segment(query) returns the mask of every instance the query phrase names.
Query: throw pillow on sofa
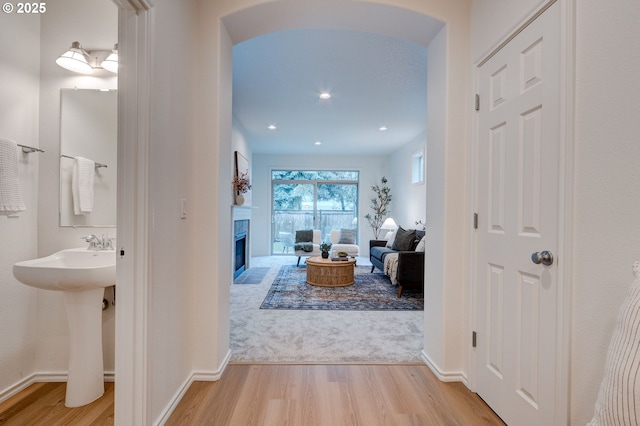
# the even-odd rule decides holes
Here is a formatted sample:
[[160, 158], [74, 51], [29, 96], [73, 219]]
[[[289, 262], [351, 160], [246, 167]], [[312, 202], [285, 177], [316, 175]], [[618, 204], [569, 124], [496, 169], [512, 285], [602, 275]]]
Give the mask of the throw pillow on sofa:
[[426, 241], [426, 235], [422, 237], [419, 242], [415, 249], [416, 252], [423, 252], [425, 251]]
[[396, 233], [395, 239], [393, 244], [392, 249], [398, 251], [408, 251], [413, 249], [415, 238], [416, 240], [416, 230], [406, 230], [401, 227], [399, 227]]
[[[386, 247], [388, 248], [392, 248], [395, 241], [395, 237], [397, 232], [397, 229], [391, 232], [390, 230], [390, 234], [388, 239], [387, 240]], [[385, 237], [386, 239], [386, 236]]]
[[340, 232], [340, 237], [338, 243], [339, 244], [356, 244], [356, 230], [354, 229], [341, 229]]

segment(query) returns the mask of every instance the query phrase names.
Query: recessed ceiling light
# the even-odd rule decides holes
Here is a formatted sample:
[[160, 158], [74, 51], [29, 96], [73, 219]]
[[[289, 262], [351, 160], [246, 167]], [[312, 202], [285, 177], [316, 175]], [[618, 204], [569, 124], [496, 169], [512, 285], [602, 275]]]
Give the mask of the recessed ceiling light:
[[271, 124], [266, 127], [270, 130], [274, 130], [278, 128], [275, 125]]
[[379, 129], [379, 131], [385, 131], [389, 129], [385, 126], [381, 126]]
[[314, 141], [314, 145], [318, 146], [322, 144], [320, 141], [316, 141], [315, 143]]
[[327, 100], [331, 98], [333, 96], [330, 93], [326, 92], [322, 92], [319, 96], [319, 98], [323, 100]]

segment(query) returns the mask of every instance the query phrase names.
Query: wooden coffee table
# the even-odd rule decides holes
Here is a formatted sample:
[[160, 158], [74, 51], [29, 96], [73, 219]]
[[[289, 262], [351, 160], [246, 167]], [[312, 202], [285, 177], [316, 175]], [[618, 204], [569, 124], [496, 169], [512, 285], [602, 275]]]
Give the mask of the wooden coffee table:
[[343, 261], [333, 261], [329, 258], [324, 260], [321, 256], [316, 256], [306, 259], [307, 279], [307, 283], [315, 286], [334, 287], [348, 286], [354, 284], [354, 266], [356, 262], [355, 258], [351, 258]]

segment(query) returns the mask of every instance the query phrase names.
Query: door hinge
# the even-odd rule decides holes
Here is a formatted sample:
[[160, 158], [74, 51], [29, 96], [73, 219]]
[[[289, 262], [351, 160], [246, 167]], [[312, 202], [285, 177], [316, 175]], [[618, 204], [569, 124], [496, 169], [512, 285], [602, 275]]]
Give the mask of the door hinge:
[[473, 331], [472, 334], [472, 347], [474, 348], [476, 347], [477, 339], [477, 335], [476, 331]]
[[480, 98], [479, 94], [475, 94], [475, 110], [478, 111], [480, 110]]
[[478, 229], [478, 213], [474, 213], [473, 223], [474, 229]]

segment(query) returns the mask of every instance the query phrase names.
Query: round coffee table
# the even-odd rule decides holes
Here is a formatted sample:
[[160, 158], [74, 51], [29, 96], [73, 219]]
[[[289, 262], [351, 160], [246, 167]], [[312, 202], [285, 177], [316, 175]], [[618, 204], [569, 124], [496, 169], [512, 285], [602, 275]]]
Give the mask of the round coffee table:
[[356, 262], [355, 258], [348, 258], [347, 260], [333, 261], [329, 258], [324, 260], [321, 256], [316, 256], [306, 259], [307, 279], [307, 283], [315, 286], [334, 287], [348, 286], [354, 284], [354, 266]]

